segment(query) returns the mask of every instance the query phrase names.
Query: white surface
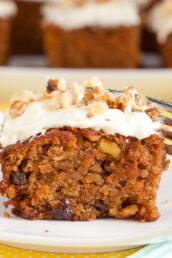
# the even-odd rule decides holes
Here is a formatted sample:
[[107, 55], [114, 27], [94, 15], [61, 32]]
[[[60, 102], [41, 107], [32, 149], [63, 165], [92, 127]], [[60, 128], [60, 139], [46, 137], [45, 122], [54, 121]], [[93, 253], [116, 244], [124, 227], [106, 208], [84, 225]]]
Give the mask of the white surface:
[[16, 5], [11, 1], [3, 0], [4, 1], [0, 1], [0, 17], [15, 15], [17, 11]]
[[159, 43], [165, 43], [169, 34], [172, 32], [172, 12], [169, 11], [168, 13], [163, 9], [165, 9], [164, 4], [165, 6], [165, 0], [163, 4], [163, 2], [158, 3], [152, 10], [148, 15], [147, 20], [148, 27], [157, 35], [157, 40], [158, 38]]
[[122, 1], [115, 1], [111, 0], [113, 1], [98, 3], [90, 3], [83, 6], [71, 6], [67, 7], [56, 5], [48, 4], [43, 6], [42, 10], [44, 21], [51, 24], [52, 23], [58, 26], [68, 30], [75, 29], [88, 26], [118, 27], [119, 26], [135, 26], [140, 24], [140, 17], [138, 13], [138, 7], [130, 1], [120, 0]]
[[[168, 172], [164, 172], [158, 194], [158, 205], [161, 216], [157, 221], [153, 222], [141, 223], [136, 221], [130, 220], [104, 219], [94, 221], [86, 222], [47, 221], [46, 220], [34, 221], [25, 220], [12, 215], [10, 219], [3, 216], [4, 209], [2, 203], [5, 198], [0, 197], [0, 241], [4, 243], [23, 248], [28, 248], [42, 251], [79, 253], [80, 252], [102, 252], [122, 249], [144, 244], [155, 243], [168, 240], [172, 234], [172, 221], [171, 217], [172, 211], [172, 164]], [[49, 232], [45, 234], [45, 230], [49, 230]], [[165, 204], [166, 200], [170, 201]]]

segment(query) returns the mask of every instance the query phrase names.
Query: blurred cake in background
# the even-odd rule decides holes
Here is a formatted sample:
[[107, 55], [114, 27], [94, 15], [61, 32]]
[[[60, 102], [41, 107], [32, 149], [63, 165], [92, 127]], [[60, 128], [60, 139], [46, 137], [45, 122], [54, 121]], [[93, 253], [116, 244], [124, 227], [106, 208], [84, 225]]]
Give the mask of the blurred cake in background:
[[164, 0], [155, 5], [154, 7], [149, 14], [147, 20], [147, 24], [150, 30], [154, 33], [156, 40], [157, 45], [160, 52], [162, 56], [164, 64], [167, 67], [172, 67], [172, 0]]
[[[142, 1], [146, 1], [147, 4], [144, 5], [142, 11], [143, 9], [142, 16], [142, 35], [141, 46], [143, 51], [148, 52], [155, 52], [157, 51], [156, 44], [155, 36], [149, 28], [149, 26], [147, 26], [146, 20], [149, 13], [156, 4], [162, 1], [163, 0], [139, 0]], [[138, 0], [132, 0], [135, 1], [140, 1]]]
[[131, 2], [124, 0], [110, 0], [103, 1], [99, 0], [95, 1], [75, 1], [63, 1], [59, 4], [47, 4], [42, 8], [44, 29], [44, 40], [46, 53], [51, 67], [70, 67], [111, 68], [133, 68], [138, 66], [140, 58], [140, 17], [137, 6]]
[[10, 40], [10, 36], [11, 20], [14, 16], [15, 15], [17, 10], [15, 5], [13, 2], [6, 0], [0, 0], [0, 65], [4, 65], [6, 63], [8, 56]]
[[18, 13], [16, 16], [12, 25], [12, 31], [11, 50], [12, 54], [38, 54], [43, 52], [42, 46], [43, 44], [42, 38], [41, 19], [40, 8], [44, 1], [46, 0], [14, 0], [18, 8]]

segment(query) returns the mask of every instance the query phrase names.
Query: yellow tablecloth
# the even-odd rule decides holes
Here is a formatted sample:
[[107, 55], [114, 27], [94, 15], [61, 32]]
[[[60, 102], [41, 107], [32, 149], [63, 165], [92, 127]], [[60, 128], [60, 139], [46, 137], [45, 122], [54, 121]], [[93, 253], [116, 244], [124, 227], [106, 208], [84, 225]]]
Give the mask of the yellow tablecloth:
[[[34, 251], [21, 249], [20, 248], [16, 248], [9, 246], [1, 244], [0, 245], [0, 258], [21, 258], [19, 257], [28, 258], [103, 258], [123, 258], [128, 256], [134, 253], [140, 249], [138, 248], [127, 250], [109, 253], [88, 254], [64, 254], [50, 253]], [[6, 102], [2, 103], [1, 101], [0, 105], [0, 109], [1, 111], [5, 111], [7, 109], [8, 105]]]
[[1, 244], [0, 245], [0, 258], [19, 258], [23, 257], [24, 258], [123, 258], [128, 256], [134, 253], [140, 249], [138, 248], [128, 250], [115, 252], [110, 253], [106, 253], [88, 254], [64, 254], [50, 253], [34, 251], [16, 248]]

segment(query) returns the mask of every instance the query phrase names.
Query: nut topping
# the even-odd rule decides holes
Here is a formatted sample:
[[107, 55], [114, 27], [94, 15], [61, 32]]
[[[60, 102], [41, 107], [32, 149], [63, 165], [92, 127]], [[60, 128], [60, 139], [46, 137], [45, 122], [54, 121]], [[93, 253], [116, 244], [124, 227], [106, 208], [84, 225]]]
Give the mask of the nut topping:
[[112, 155], [114, 158], [118, 160], [119, 159], [120, 159], [121, 150], [120, 148], [115, 141], [104, 138], [101, 138], [98, 144], [98, 148], [101, 152]]

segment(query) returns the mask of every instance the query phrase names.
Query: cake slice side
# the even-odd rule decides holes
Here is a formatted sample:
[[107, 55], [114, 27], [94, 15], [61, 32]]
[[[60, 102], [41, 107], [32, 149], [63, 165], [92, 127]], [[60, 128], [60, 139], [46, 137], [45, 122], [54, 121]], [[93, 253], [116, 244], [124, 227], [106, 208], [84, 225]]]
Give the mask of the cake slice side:
[[[107, 90], [103, 89], [101, 83], [97, 79], [93, 78], [81, 86], [67, 89], [63, 79], [59, 81], [53, 80], [48, 81], [47, 91], [39, 96], [39, 100], [29, 92], [14, 96], [11, 101], [12, 105], [4, 123], [1, 136], [2, 150], [0, 156], [3, 178], [1, 185], [1, 190], [9, 199], [4, 206], [13, 205], [12, 212], [18, 216], [29, 219], [82, 220], [88, 220], [111, 217], [122, 219], [133, 218], [137, 220], [150, 221], [156, 220], [159, 216], [156, 204], [156, 196], [162, 172], [168, 167], [164, 145], [164, 135], [158, 122], [156, 122], [157, 110], [150, 107], [146, 100], [141, 97], [136, 97], [133, 89], [129, 89], [120, 96], [112, 96]], [[40, 102], [46, 110], [39, 122], [45, 129], [38, 133], [35, 129], [34, 117], [30, 117], [29, 123], [24, 119], [31, 104]], [[50, 123], [52, 113], [56, 115], [56, 127], [45, 128], [46, 114]], [[61, 111], [63, 111], [63, 127], [58, 118]], [[86, 112], [77, 117], [75, 116], [83, 110], [80, 108], [86, 108]], [[10, 132], [11, 123], [15, 123], [16, 127]], [[111, 133], [116, 129], [120, 129], [123, 135], [118, 132]], [[64, 106], [55, 106], [54, 95], [57, 103]], [[20, 121], [25, 122], [24, 127], [21, 129]], [[77, 103], [72, 104], [75, 99], [78, 95]], [[57, 101], [59, 91], [61, 101]], [[23, 100], [23, 105], [19, 102], [18, 98]], [[76, 126], [80, 122], [80, 127], [74, 126], [74, 121]], [[141, 122], [143, 114], [145, 121]], [[33, 136], [28, 137], [31, 131]], [[70, 114], [70, 120], [66, 114]], [[71, 101], [69, 96], [73, 96]], [[34, 109], [35, 113], [39, 111]]]

